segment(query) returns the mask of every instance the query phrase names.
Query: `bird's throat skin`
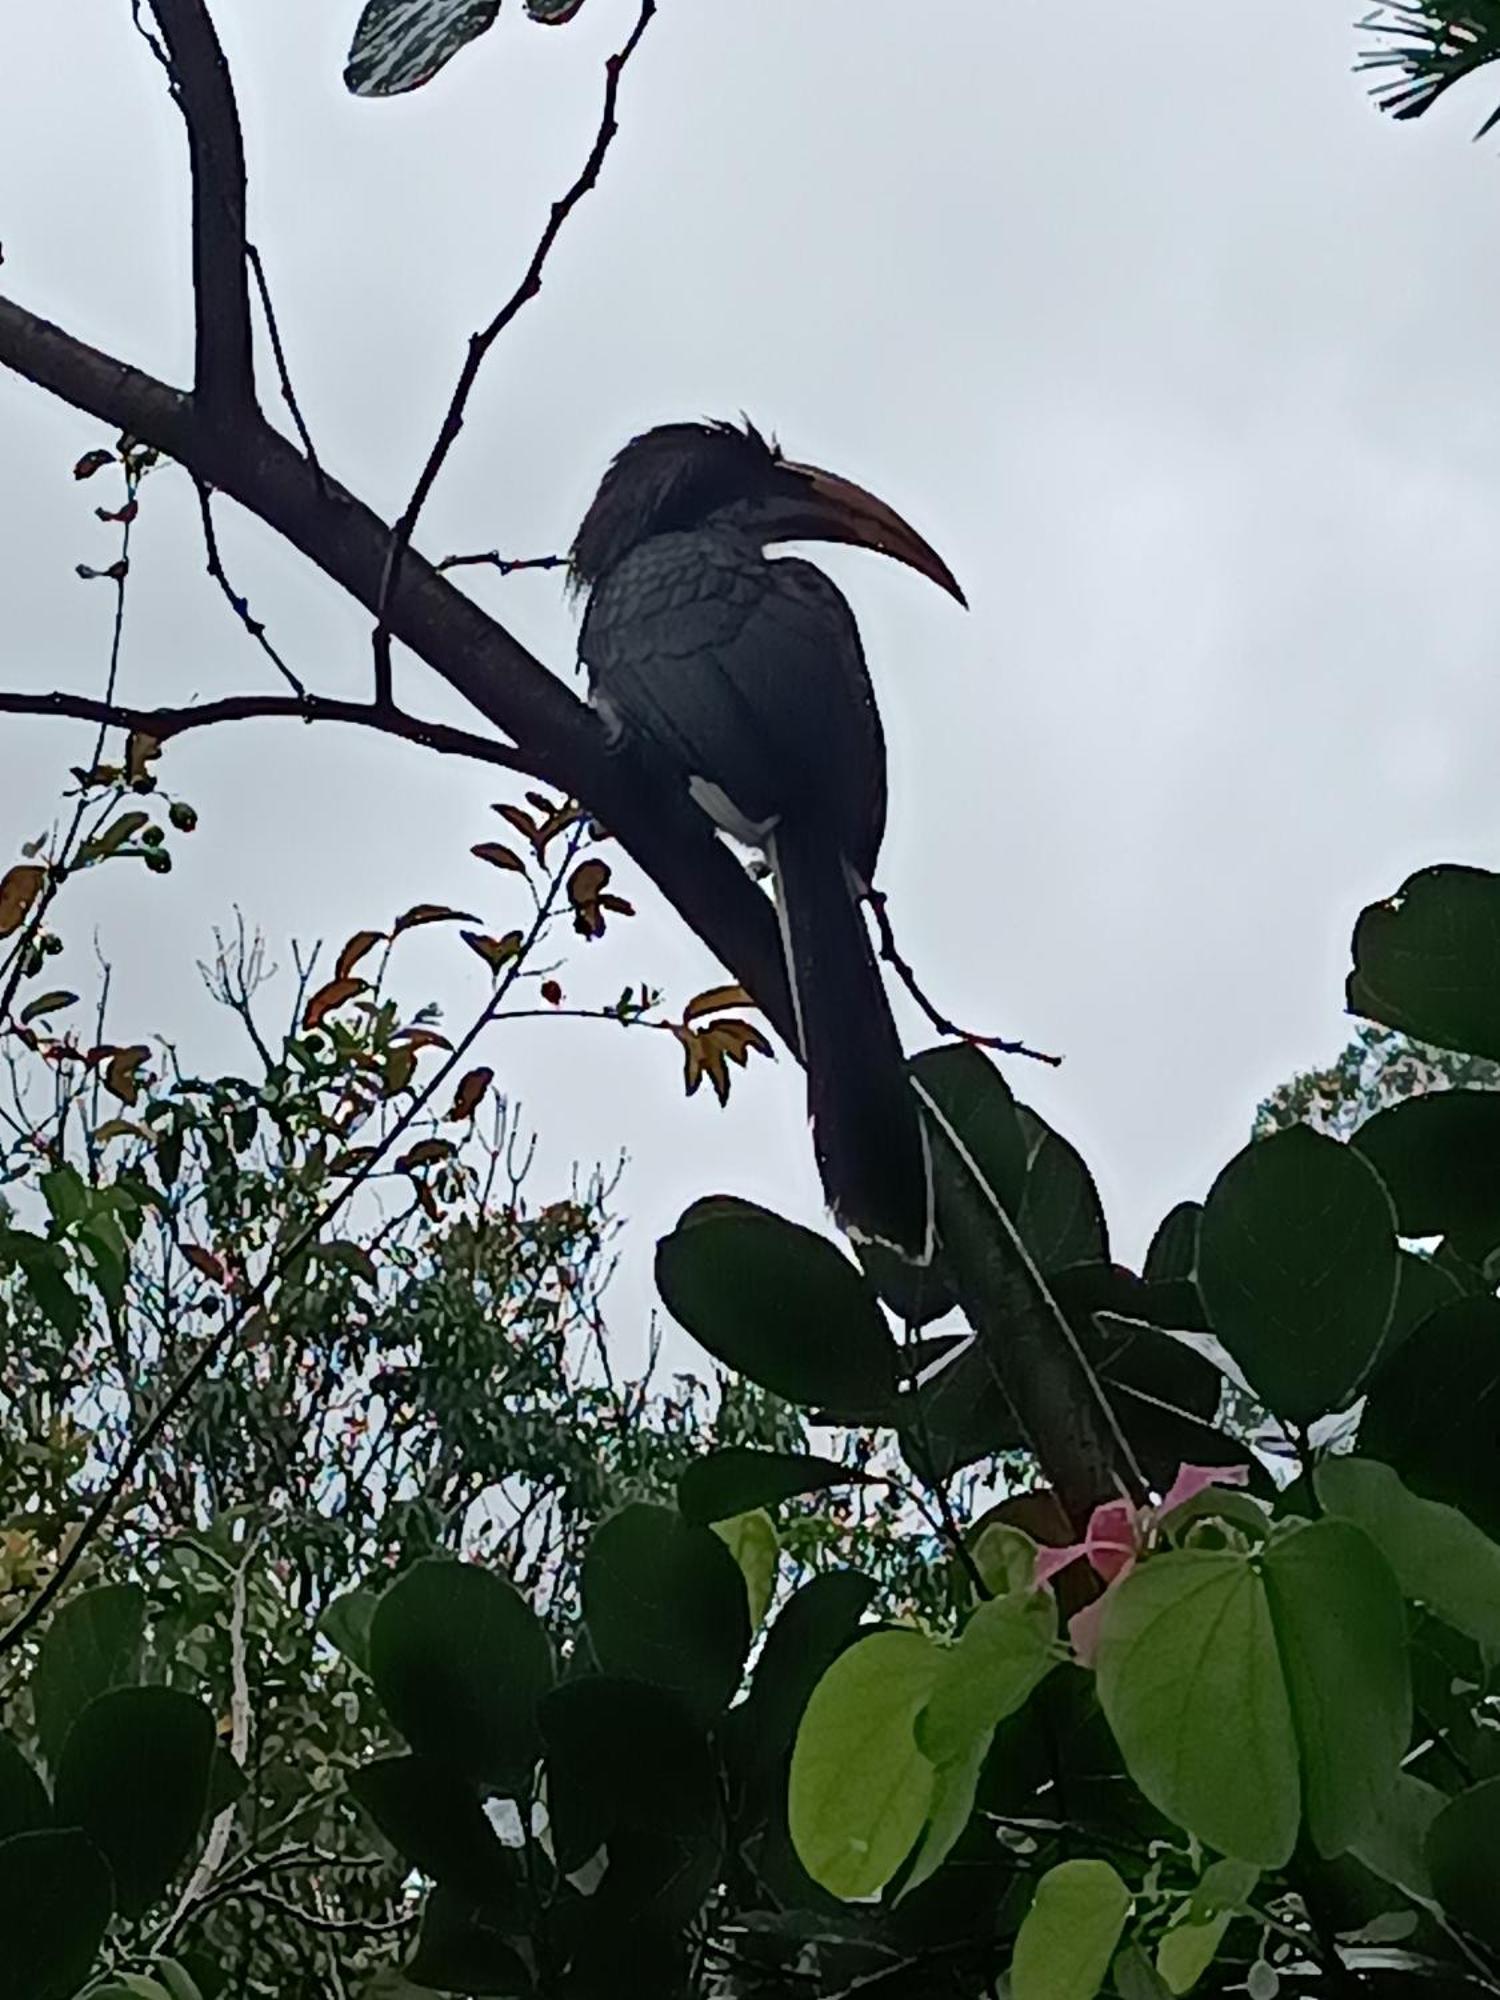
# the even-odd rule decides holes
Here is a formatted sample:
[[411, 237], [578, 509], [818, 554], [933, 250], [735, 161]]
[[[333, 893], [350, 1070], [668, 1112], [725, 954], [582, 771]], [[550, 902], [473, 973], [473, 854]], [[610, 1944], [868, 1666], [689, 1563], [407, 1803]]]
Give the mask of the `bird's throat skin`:
[[848, 1231], [925, 1262], [933, 1249], [931, 1176], [926, 1137], [859, 900], [872, 883], [885, 823], [885, 749], [876, 703], [853, 614], [837, 587], [813, 563], [767, 555], [766, 540], [815, 534], [885, 548], [959, 594], [945, 565], [894, 512], [856, 486], [786, 463], [756, 435], [721, 427], [671, 426], [633, 442], [612, 465], [574, 545], [573, 572], [589, 595], [579, 644], [593, 700], [609, 727], [670, 780], [683, 784], [716, 825], [763, 848], [773, 867], [789, 978], [808, 1079], [815, 1148], [831, 1209]]

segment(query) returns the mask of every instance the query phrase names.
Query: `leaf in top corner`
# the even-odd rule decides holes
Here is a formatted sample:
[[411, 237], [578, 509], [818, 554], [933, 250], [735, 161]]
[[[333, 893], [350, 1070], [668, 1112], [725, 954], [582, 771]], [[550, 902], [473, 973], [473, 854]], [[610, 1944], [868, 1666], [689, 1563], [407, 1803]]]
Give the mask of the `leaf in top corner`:
[[387, 97], [417, 89], [429, 81], [469, 42], [490, 28], [499, 12], [499, 0], [367, 0], [356, 26], [344, 73], [346, 88], [357, 97]]

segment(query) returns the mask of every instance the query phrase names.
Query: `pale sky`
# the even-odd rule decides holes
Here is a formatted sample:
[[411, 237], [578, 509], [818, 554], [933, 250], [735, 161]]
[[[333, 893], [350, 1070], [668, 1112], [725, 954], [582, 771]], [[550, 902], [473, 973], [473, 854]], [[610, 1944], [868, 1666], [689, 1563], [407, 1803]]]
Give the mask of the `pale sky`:
[[[664, 0], [623, 86], [620, 139], [531, 303], [494, 353], [417, 542], [426, 551], [563, 548], [611, 452], [654, 420], [746, 411], [790, 450], [874, 487], [934, 540], [970, 592], [967, 616], [916, 576], [866, 554], [822, 552], [858, 612], [892, 744], [892, 809], [882, 871], [906, 950], [951, 1015], [1064, 1053], [1061, 1071], [1007, 1063], [1011, 1084], [1080, 1146], [1099, 1180], [1120, 1256], [1134, 1260], [1165, 1209], [1206, 1189], [1271, 1086], [1341, 1047], [1349, 930], [1359, 908], [1429, 861], [1500, 862], [1494, 682], [1500, 630], [1500, 138], [1468, 143], [1496, 88], [1484, 77], [1415, 125], [1393, 125], [1368, 103], [1344, 0], [1266, 0], [1257, 8], [1044, 0]], [[266, 258], [301, 400], [323, 459], [377, 507], [397, 511], [428, 447], [468, 336], [508, 293], [596, 127], [604, 60], [634, 22], [635, 0], [592, 0], [568, 29], [536, 29], [511, 0], [497, 25], [425, 90], [392, 103], [353, 102], [340, 83], [354, 0], [217, 0], [247, 123], [253, 233]], [[87, 977], [91, 923], [117, 968], [115, 1032], [172, 1031], [205, 1069], [228, 1053], [192, 967], [235, 904], [273, 940], [339, 940], [422, 899], [481, 906], [499, 930], [520, 911], [468, 847], [497, 833], [498, 775], [362, 734], [266, 723], [174, 745], [168, 775], [203, 816], [169, 880], [109, 867], [67, 897], [65, 980]], [[189, 371], [185, 161], [179, 124], [123, 0], [12, 6], [0, 27], [0, 289], [173, 380]], [[639, 1332], [651, 1241], [695, 1195], [728, 1188], [812, 1220], [819, 1204], [794, 1065], [754, 1068], [726, 1112], [682, 1097], [672, 1043], [582, 1023], [507, 1028], [486, 1054], [544, 1134], [537, 1195], [573, 1161], [628, 1155], [621, 1339]], [[0, 602], [8, 683], [98, 689], [112, 595], [72, 573], [115, 554], [70, 466], [108, 433], [1, 376]], [[189, 482], [163, 473], [144, 494], [121, 692], [146, 703], [271, 684], [203, 569]], [[368, 620], [269, 534], [221, 502], [224, 557], [285, 656], [322, 692], [361, 693], [369, 670]], [[643, 914], [570, 967], [570, 996], [604, 998], [645, 977], [683, 1000], [718, 969], [624, 861], [619, 883]], [[6, 719], [1, 860], [45, 823], [87, 728]], [[572, 672], [575, 620], [553, 575], [469, 583], [560, 674]], [[488, 982], [457, 940], [428, 934], [411, 951], [406, 989], [464, 1024]], [[410, 706], [463, 717], [425, 670], [408, 664], [400, 688]]]

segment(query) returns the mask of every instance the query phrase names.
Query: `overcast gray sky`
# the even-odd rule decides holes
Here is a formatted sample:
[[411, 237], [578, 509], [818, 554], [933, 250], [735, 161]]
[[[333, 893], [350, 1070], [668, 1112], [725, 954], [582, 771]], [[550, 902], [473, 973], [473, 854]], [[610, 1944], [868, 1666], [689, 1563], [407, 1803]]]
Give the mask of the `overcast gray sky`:
[[[1381, 119], [1352, 74], [1348, 0], [1264, 0], [1251, 14], [1198, 0], [949, 0], [665, 0], [623, 87], [620, 138], [533, 301], [495, 352], [418, 540], [423, 549], [563, 547], [611, 451], [657, 419], [746, 410], [796, 454], [859, 477], [927, 531], [970, 591], [968, 616], [911, 573], [850, 551], [825, 557], [856, 605], [889, 729], [893, 802], [883, 872], [906, 949], [952, 1015], [1064, 1053], [1059, 1072], [1008, 1063], [1012, 1085], [1080, 1145], [1098, 1177], [1120, 1254], [1132, 1260], [1173, 1201], [1202, 1193], [1274, 1083], [1339, 1048], [1349, 929], [1359, 908], [1431, 860], [1500, 861], [1495, 673], [1500, 627], [1500, 141], [1467, 143], [1495, 87], [1485, 79], [1413, 127]], [[533, 28], [516, 3], [428, 89], [385, 105], [349, 100], [339, 79], [355, 0], [218, 0], [248, 130], [253, 231], [266, 257], [301, 399], [324, 460], [379, 508], [399, 508], [430, 441], [469, 333], [509, 290], [597, 124], [603, 60], [634, 21], [635, 0], [593, 0], [566, 31]], [[116, 1032], [173, 1031], [206, 1067], [223, 1048], [192, 968], [235, 903], [273, 938], [339, 939], [420, 899], [481, 902], [503, 928], [505, 888], [467, 849], [495, 831], [496, 776], [371, 737], [273, 724], [192, 738], [170, 751], [170, 779], [203, 813], [168, 882], [112, 867], [68, 897], [69, 972], [85, 974], [89, 921], [118, 968]], [[177, 380], [189, 372], [185, 163], [179, 126], [124, 0], [10, 6], [0, 39], [0, 231], [4, 289], [97, 343]], [[543, 1131], [547, 1169], [627, 1151], [632, 1264], [620, 1299], [636, 1317], [649, 1242], [696, 1194], [727, 1187], [812, 1218], [818, 1202], [793, 1065], [755, 1068], [727, 1111], [681, 1099], [669, 1040], [562, 1022], [507, 1030], [489, 1057]], [[107, 434], [12, 378], [0, 377], [2, 671], [13, 685], [97, 687], [111, 596], [71, 572], [115, 553], [70, 465]], [[204, 575], [187, 480], [164, 474], [144, 495], [122, 692], [141, 702], [261, 685], [262, 664]], [[362, 691], [368, 623], [305, 565], [224, 504], [225, 559], [289, 660], [324, 692]], [[683, 998], [716, 969], [648, 892], [641, 915], [568, 972], [579, 998], [648, 976]], [[85, 728], [6, 720], [1, 838], [18, 843], [45, 823]], [[471, 584], [560, 673], [571, 672], [575, 622], [552, 575]], [[458, 1022], [482, 1000], [486, 978], [455, 940], [426, 934], [410, 954], [408, 994], [434, 993]], [[436, 713], [458, 712], [414, 665], [401, 692]]]

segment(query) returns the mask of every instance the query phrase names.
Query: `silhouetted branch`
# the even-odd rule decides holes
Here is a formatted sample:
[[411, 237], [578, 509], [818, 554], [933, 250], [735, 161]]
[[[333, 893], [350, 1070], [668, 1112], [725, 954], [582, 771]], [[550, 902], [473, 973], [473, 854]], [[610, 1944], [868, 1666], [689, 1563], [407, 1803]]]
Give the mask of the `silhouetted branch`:
[[621, 77], [656, 11], [657, 0], [642, 0], [634, 28], [619, 51], [608, 59], [601, 117], [590, 152], [570, 188], [554, 205], [519, 285], [485, 328], [470, 337], [467, 355], [434, 444], [390, 540], [378, 598], [374, 645], [376, 703], [391, 700], [390, 626], [387, 617], [394, 582], [408, 550], [418, 517], [462, 428], [468, 401], [487, 353], [526, 303], [540, 292], [545, 264], [566, 222], [584, 195], [596, 185], [601, 168], [617, 131], [616, 110]]
[[204, 0], [150, 0], [168, 60], [172, 92], [187, 126], [192, 192], [192, 263], [195, 309], [195, 393], [211, 419], [227, 423], [254, 407], [255, 393], [246, 249], [246, 168], [239, 118], [230, 71]]
[[456, 554], [443, 557], [435, 566], [440, 573], [463, 566], [493, 566], [503, 576], [526, 570], [550, 570], [565, 566], [567, 560], [565, 556], [554, 554], [530, 558], [505, 558], [497, 550], [480, 553]]
[[881, 939], [881, 958], [891, 965], [932, 1026], [940, 1034], [1003, 1054], [1019, 1055], [1052, 1066], [1061, 1066], [1061, 1056], [1035, 1050], [1023, 1042], [972, 1032], [961, 1028], [941, 1013], [930, 1000], [918, 982], [912, 968], [898, 950], [885, 894], [872, 890], [866, 898], [874, 914]]
[[321, 480], [322, 474], [310, 433], [296, 399], [260, 252], [254, 244], [246, 241], [245, 252], [249, 267], [254, 276], [277, 371], [282, 399], [290, 414], [308, 460]]
[[219, 585], [236, 616], [249, 634], [266, 654], [296, 695], [305, 700], [307, 690], [297, 675], [290, 669], [267, 637], [263, 622], [253, 617], [246, 599], [235, 592], [223, 567], [212, 514], [212, 489], [202, 480], [195, 482], [199, 501], [208, 573]]
[[60, 691], [41, 694], [0, 691], [0, 713], [75, 718], [139, 733], [161, 744], [201, 728], [272, 718], [355, 725], [392, 735], [444, 754], [456, 755], [539, 777], [546, 775], [523, 752], [485, 737], [407, 714], [403, 711], [300, 693], [294, 696], [243, 694], [177, 708], [142, 708]]

